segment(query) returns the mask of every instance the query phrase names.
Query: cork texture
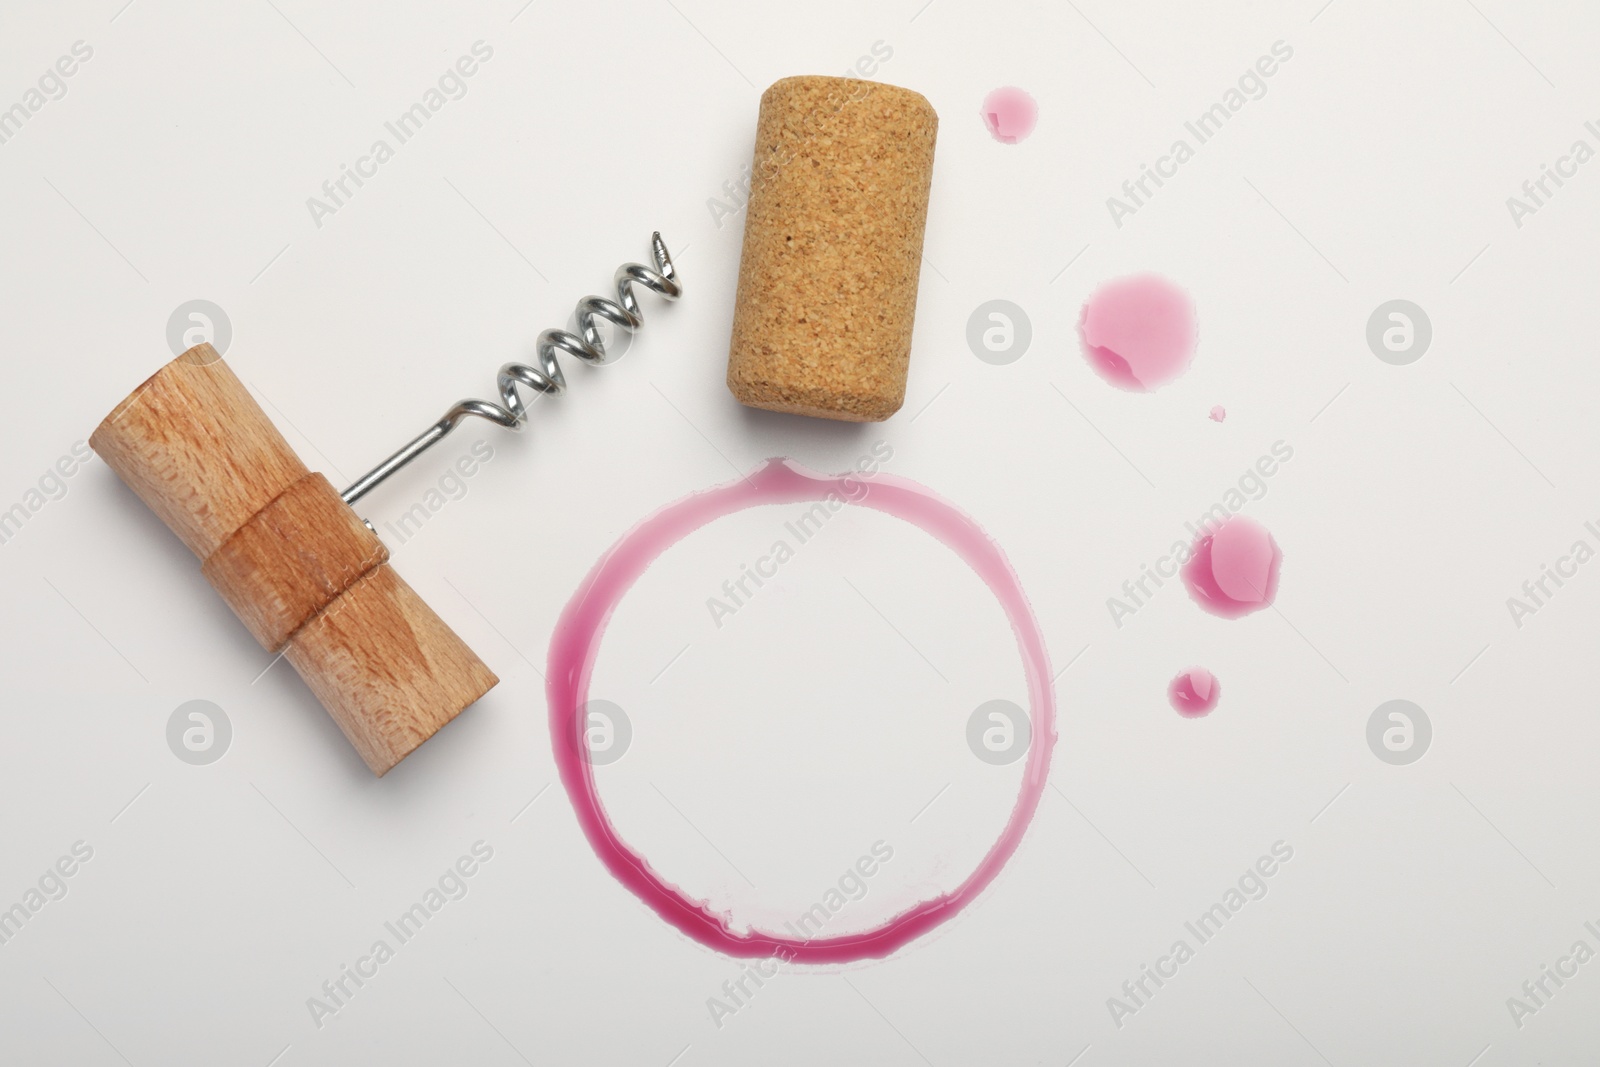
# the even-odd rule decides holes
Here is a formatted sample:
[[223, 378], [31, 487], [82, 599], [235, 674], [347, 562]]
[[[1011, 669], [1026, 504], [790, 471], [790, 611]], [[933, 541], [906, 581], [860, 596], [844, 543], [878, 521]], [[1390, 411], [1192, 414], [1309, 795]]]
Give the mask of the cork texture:
[[823, 76], [800, 76], [774, 82], [761, 100], [727, 377], [729, 389], [740, 402], [752, 407], [847, 421], [882, 421], [898, 410], [904, 401], [937, 129], [937, 115], [924, 97], [910, 90], [874, 82]]

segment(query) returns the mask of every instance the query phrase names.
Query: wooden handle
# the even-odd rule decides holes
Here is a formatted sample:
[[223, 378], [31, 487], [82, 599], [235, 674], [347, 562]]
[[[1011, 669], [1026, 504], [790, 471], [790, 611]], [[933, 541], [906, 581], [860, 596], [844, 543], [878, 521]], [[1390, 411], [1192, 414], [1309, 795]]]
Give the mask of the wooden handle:
[[389, 566], [387, 549], [322, 476], [308, 470], [210, 344], [200, 344], [167, 364], [113, 410], [90, 437], [90, 445], [202, 561], [202, 572], [265, 649], [284, 653], [374, 772], [380, 777], [499, 680]]

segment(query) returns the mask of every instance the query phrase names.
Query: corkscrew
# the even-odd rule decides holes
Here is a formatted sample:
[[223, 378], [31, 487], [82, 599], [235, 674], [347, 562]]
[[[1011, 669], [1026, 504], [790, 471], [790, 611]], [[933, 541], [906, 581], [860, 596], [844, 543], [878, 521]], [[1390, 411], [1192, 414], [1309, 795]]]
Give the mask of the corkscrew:
[[654, 269], [630, 262], [614, 273], [615, 299], [587, 296], [576, 304], [576, 331], [549, 328], [538, 335], [533, 363], [507, 362], [498, 372], [499, 401], [465, 399], [340, 494], [322, 474], [310, 472], [210, 343], [194, 346], [172, 360], [114, 408], [90, 437], [90, 445], [201, 560], [201, 571], [263, 647], [288, 659], [374, 772], [381, 776], [496, 684], [498, 678], [390, 566], [388, 550], [350, 505], [444, 438], [467, 417], [480, 417], [515, 431], [525, 427], [529, 414], [521, 389], [537, 396], [560, 394], [567, 385], [557, 356], [563, 353], [597, 366], [614, 361], [621, 353], [607, 351], [603, 323], [631, 335], [643, 323], [635, 286], [675, 301], [682, 292], [668, 251], [658, 232], [651, 237]]
[[601, 319], [630, 334], [644, 322], [632, 287], [637, 283], [673, 302], [682, 294], [673, 263], [659, 231], [651, 235], [655, 271], [637, 263], [626, 263], [614, 275], [615, 301], [593, 295], [581, 299], [575, 308], [579, 334], [557, 328], [545, 329], [535, 342], [538, 366], [508, 361], [498, 370], [497, 383], [502, 403], [470, 398], [456, 403], [439, 420], [344, 490], [340, 497], [350, 505], [450, 434], [468, 415], [483, 418], [516, 432], [526, 427], [528, 411], [521, 398], [519, 386], [532, 390], [535, 395], [558, 395], [565, 391], [565, 378], [555, 355], [561, 351], [597, 367], [615, 361], [607, 354], [599, 324]]

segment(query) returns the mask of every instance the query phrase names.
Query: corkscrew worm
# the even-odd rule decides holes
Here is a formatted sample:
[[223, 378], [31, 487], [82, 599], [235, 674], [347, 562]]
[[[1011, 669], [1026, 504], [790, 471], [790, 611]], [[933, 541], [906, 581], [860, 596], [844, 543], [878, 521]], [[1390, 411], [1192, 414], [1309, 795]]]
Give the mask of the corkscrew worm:
[[518, 389], [523, 386], [537, 394], [560, 395], [567, 386], [555, 354], [560, 351], [598, 367], [615, 361], [616, 356], [608, 356], [599, 325], [601, 319], [630, 334], [644, 322], [633, 288], [637, 283], [673, 302], [682, 295], [682, 289], [661, 234], [652, 234], [653, 270], [637, 262], [620, 266], [613, 277], [617, 300], [596, 296], [585, 297], [576, 304], [577, 333], [555, 327], [539, 333], [536, 344], [537, 366], [509, 361], [498, 371], [497, 382], [501, 403], [471, 398], [457, 402], [435, 423], [340, 493], [346, 504], [352, 504], [445, 437], [467, 416], [481, 417], [516, 432], [526, 427], [528, 412]]

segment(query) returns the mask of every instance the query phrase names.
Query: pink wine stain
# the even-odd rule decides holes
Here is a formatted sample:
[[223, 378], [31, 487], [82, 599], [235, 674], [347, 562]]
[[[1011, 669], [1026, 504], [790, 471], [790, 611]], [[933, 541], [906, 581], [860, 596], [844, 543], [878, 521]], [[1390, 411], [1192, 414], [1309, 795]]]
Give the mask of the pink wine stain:
[[1276, 596], [1282, 554], [1270, 533], [1258, 523], [1242, 515], [1234, 515], [1199, 537], [1194, 543], [1191, 557], [1181, 574], [1192, 598], [1207, 612], [1225, 618], [1237, 618], [1269, 606]]
[[[851, 475], [823, 476], [781, 459], [771, 459], [746, 477], [686, 497], [654, 513], [628, 532], [599, 559], [566, 606], [554, 631], [548, 657], [547, 692], [551, 733], [558, 770], [586, 838], [612, 875], [669, 924], [699, 943], [734, 957], [782, 959], [802, 963], [838, 963], [886, 956], [957, 914], [993, 881], [1017, 847], [1043, 796], [1055, 737], [1055, 712], [1048, 658], [1042, 633], [1016, 576], [1002, 551], [972, 519], [916, 482], [884, 474], [873, 477], [862, 495], [863, 480]], [[827, 500], [832, 495], [907, 521], [945, 544], [989, 586], [1009, 619], [1022, 655], [1031, 705], [1032, 737], [1020, 791], [1003, 831], [976, 868], [955, 890], [920, 902], [871, 931], [801, 940], [761, 931], [735, 932], [730, 918], [665, 881], [617, 834], [598, 795], [592, 766], [585, 754], [580, 710], [587, 701], [591, 675], [606, 624], [627, 590], [666, 549], [717, 519], [753, 506]]]
[[1212, 421], [1220, 423], [1224, 421], [1226, 417], [1226, 409], [1221, 405], [1214, 405], [1209, 412], [1209, 417]]
[[1181, 375], [1191, 363], [1196, 344], [1195, 306], [1186, 292], [1167, 279], [1150, 273], [1119, 278], [1103, 284], [1084, 304], [1078, 326], [1084, 356], [1103, 379], [1120, 388], [1135, 391], [1151, 391]]
[[1203, 717], [1215, 708], [1220, 696], [1220, 684], [1210, 671], [1201, 667], [1191, 667], [1174, 677], [1168, 687], [1168, 697], [1173, 708], [1181, 715], [1188, 718]]
[[1036, 102], [1032, 96], [1020, 88], [1008, 86], [993, 90], [984, 98], [981, 114], [990, 133], [997, 140], [1006, 144], [1016, 144], [1025, 139], [1035, 128], [1038, 110]]

